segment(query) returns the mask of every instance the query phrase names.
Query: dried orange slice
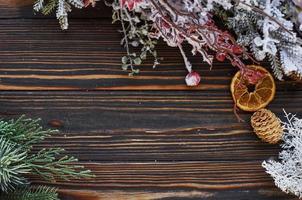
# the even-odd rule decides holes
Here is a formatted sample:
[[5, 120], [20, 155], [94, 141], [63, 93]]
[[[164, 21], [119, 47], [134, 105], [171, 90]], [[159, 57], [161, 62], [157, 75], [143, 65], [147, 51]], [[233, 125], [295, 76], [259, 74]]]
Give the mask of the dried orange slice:
[[245, 111], [253, 112], [265, 107], [272, 101], [275, 95], [276, 86], [273, 78], [271, 74], [267, 70], [260, 66], [253, 65], [249, 65], [248, 68], [259, 72], [264, 75], [254, 84], [252, 84], [242, 78], [240, 71], [236, 73], [232, 80], [231, 87], [231, 91], [233, 99], [236, 105], [241, 109]]

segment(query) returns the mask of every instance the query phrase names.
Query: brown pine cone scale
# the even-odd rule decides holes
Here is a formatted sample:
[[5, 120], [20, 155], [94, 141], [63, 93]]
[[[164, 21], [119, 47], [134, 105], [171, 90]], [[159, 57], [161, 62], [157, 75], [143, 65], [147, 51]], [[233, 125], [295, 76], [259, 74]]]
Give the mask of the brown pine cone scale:
[[281, 120], [273, 113], [269, 110], [265, 109], [260, 109], [252, 115], [251, 120], [251, 126], [253, 127], [254, 131], [258, 137], [262, 140], [271, 144], [275, 144], [279, 142], [281, 140], [283, 132], [283, 128], [281, 122]]

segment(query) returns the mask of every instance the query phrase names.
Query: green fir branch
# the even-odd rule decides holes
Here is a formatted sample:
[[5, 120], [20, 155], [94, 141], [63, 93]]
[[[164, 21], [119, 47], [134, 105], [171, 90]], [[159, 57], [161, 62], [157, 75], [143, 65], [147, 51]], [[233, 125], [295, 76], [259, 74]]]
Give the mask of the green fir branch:
[[30, 163], [26, 163], [27, 156], [27, 152], [22, 150], [22, 149], [15, 144], [11, 143], [3, 138], [0, 138], [0, 185], [1, 191], [5, 191], [6, 192], [15, 188], [15, 186], [19, 185], [23, 185], [27, 183], [27, 181], [24, 177], [24, 175], [30, 173], [31, 169]]
[[58, 3], [58, 0], [49, 0], [45, 5], [41, 10], [42, 14], [47, 15], [48, 15], [55, 11], [56, 8]]
[[12, 119], [8, 121], [0, 121], [0, 137], [4, 137], [6, 139], [19, 144], [19, 145], [28, 146], [35, 144], [43, 140], [52, 134], [57, 132], [57, 130], [43, 130], [42, 126], [39, 124], [41, 120], [39, 119], [33, 119], [27, 118], [24, 116], [22, 116], [16, 120]]
[[57, 131], [54, 130], [44, 130], [39, 123], [40, 119], [29, 119], [22, 115], [18, 120], [0, 121], [0, 191], [4, 192], [11, 191], [18, 187], [26, 185], [28, 182], [26, 175], [31, 174], [35, 174], [46, 180], [56, 181], [56, 179], [62, 179], [66, 180], [93, 177], [90, 170], [85, 170], [83, 166], [74, 164], [78, 161], [75, 157], [63, 155], [65, 149], [59, 148], [45, 148], [41, 150], [36, 154], [32, 153], [33, 145], [43, 140], [48, 136]]
[[44, 4], [44, 0], [36, 0], [33, 6], [34, 11], [38, 11], [37, 12], [41, 11], [42, 7], [43, 9]]
[[39, 186], [36, 188], [24, 188], [18, 189], [12, 192], [8, 193], [4, 193], [0, 195], [0, 199], [3, 200], [59, 200], [57, 190], [56, 188], [44, 186]]
[[73, 164], [79, 160], [74, 157], [65, 155], [66, 156], [61, 156], [62, 153], [64, 153], [64, 149], [60, 148], [52, 148], [50, 149], [43, 149], [37, 153], [28, 158], [27, 162], [29, 163], [33, 171], [32, 173], [36, 174], [47, 180], [53, 181], [57, 178], [60, 178], [66, 180], [84, 178], [93, 177], [90, 170], [84, 170], [83, 171], [84, 167], [80, 165]]
[[62, 30], [64, 30], [68, 28], [68, 13], [72, 11], [72, 7], [79, 8], [77, 9], [82, 9], [84, 6], [84, 2], [81, 0], [36, 0], [33, 6], [34, 11], [39, 12], [40, 12], [45, 15], [48, 15], [54, 12], [55, 12], [56, 16], [56, 17], [59, 21]]

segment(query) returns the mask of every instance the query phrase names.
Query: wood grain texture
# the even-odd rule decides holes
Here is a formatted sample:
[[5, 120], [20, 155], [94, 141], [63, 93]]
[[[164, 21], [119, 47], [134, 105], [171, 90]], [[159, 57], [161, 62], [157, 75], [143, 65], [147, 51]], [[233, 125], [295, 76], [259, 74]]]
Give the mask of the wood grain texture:
[[[260, 142], [251, 131], [248, 121], [250, 114], [241, 112], [241, 116], [248, 122], [244, 123], [237, 122], [232, 111], [232, 101], [228, 91], [134, 91], [56, 92], [32, 91], [24, 92], [2, 91], [0, 98], [1, 117], [11, 117], [18, 116], [23, 113], [33, 117], [41, 117], [45, 127], [52, 127], [54, 120], [60, 122], [60, 133], [40, 144], [35, 148], [52, 147], [64, 147], [68, 154], [77, 156], [84, 165], [94, 171], [96, 178], [88, 180], [77, 180], [70, 182], [58, 182], [54, 185], [61, 188], [61, 195], [65, 199], [212, 199], [296, 199], [280, 192], [274, 187], [271, 179], [261, 167], [261, 162], [266, 159], [277, 156], [279, 149], [278, 145], [270, 145]], [[286, 105], [289, 112], [301, 112], [300, 101], [302, 96], [301, 92], [291, 92], [279, 91], [277, 97], [269, 107], [281, 117], [280, 105]], [[36, 185], [46, 183], [34, 178]]]
[[[184, 81], [186, 74], [181, 56], [174, 48], [168, 48], [163, 44], [158, 47], [159, 55], [164, 58], [161, 65], [156, 69], [152, 69], [152, 63], [148, 62], [140, 67], [141, 72], [138, 76], [130, 77], [127, 72], [121, 70], [121, 57], [125, 54], [124, 50], [120, 45], [120, 35], [117, 30], [119, 29], [119, 25], [111, 25], [109, 20], [94, 20], [73, 19], [70, 30], [64, 33], [58, 29], [56, 21], [48, 19], [33, 20], [27, 19], [28, 20], [9, 19], [11, 20], [0, 20], [0, 42], [2, 47], [0, 50], [0, 89], [3, 90], [186, 90], [190, 89], [195, 90], [225, 90], [229, 88], [230, 79], [237, 70], [228, 63], [216, 63], [212, 69], [206, 64], [201, 62], [201, 57], [190, 57], [195, 69], [202, 74], [202, 80], [200, 86], [195, 88], [189, 88], [185, 86]], [[289, 89], [293, 87], [296, 89], [301, 89], [301, 84], [290, 82], [278, 84], [280, 89], [284, 88]], [[84, 23], [85, 29], [82, 28]]]
[[[162, 65], [153, 70], [151, 61], [146, 62], [141, 68], [141, 72], [138, 76], [130, 77], [120, 68], [121, 56], [125, 53], [120, 44], [119, 26], [110, 24], [108, 8], [97, 7], [90, 15], [84, 12], [75, 12], [70, 22], [70, 30], [64, 32], [60, 31], [56, 19], [33, 16], [30, 8], [14, 8], [0, 7], [0, 117], [7, 118], [17, 117], [22, 114], [32, 117], [41, 117], [44, 127], [60, 129], [60, 133], [36, 146], [34, 151], [44, 147], [64, 147], [67, 154], [77, 156], [82, 164], [94, 171], [96, 178], [87, 180], [61, 181], [51, 184], [60, 188], [60, 197], [64, 200], [206, 200], [291, 200], [296, 198], [279, 191], [261, 166], [262, 161], [271, 157], [276, 157], [280, 148], [276, 145], [265, 144], [258, 140], [251, 130], [249, 123], [250, 113], [240, 112], [240, 116], [247, 121], [243, 123], [238, 123], [233, 113], [233, 103], [229, 90], [230, 79], [236, 71], [229, 63], [215, 63], [212, 70], [197, 57], [189, 57], [195, 68], [202, 76], [201, 86], [196, 88], [186, 88], [183, 78], [186, 74], [181, 56], [175, 49], [167, 47], [161, 43], [158, 47], [160, 56], [164, 57]], [[287, 81], [277, 83], [278, 90], [275, 99], [268, 107], [281, 117], [283, 107], [289, 112], [302, 114], [302, 83]], [[35, 184], [48, 184], [35, 177], [31, 177]]]

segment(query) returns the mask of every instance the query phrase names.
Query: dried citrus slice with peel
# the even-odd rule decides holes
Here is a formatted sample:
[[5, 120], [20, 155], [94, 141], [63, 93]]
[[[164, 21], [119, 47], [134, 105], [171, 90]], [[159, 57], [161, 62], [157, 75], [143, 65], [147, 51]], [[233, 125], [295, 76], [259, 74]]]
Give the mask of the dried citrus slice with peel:
[[243, 78], [240, 71], [236, 73], [232, 80], [231, 87], [231, 91], [233, 99], [236, 105], [241, 109], [245, 111], [253, 112], [265, 107], [272, 101], [275, 95], [276, 86], [273, 78], [271, 74], [267, 70], [260, 66], [253, 65], [249, 65], [248, 68], [259, 72], [264, 75], [255, 83], [253, 85]]

